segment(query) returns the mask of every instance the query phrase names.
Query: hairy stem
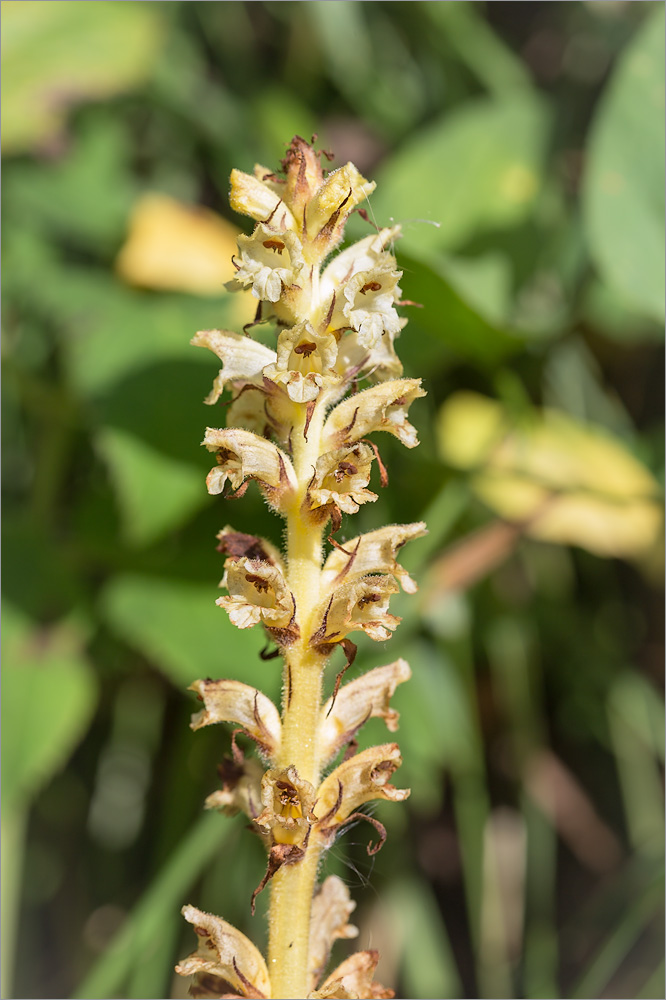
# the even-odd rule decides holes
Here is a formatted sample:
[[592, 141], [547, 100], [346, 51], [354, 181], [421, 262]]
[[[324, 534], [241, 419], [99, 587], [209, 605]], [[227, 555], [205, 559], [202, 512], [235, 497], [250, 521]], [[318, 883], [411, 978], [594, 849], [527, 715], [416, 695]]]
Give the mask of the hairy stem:
[[[281, 769], [293, 765], [301, 778], [317, 787], [320, 773], [316, 736], [321, 702], [322, 675], [326, 660], [308, 645], [313, 631], [313, 615], [320, 599], [320, 580], [322, 557], [322, 529], [315, 527], [302, 518], [302, 505], [320, 453], [325, 406], [324, 400], [319, 396], [306, 430], [306, 415], [304, 406], [293, 431], [292, 458], [298, 482], [298, 488], [287, 515], [287, 582], [294, 596], [300, 637], [287, 651], [284, 663], [282, 748], [278, 764]], [[308, 845], [304, 858], [293, 865], [284, 865], [272, 879], [269, 918], [269, 970], [274, 998], [304, 998], [308, 991], [308, 960], [311, 906], [321, 848], [317, 840]]]

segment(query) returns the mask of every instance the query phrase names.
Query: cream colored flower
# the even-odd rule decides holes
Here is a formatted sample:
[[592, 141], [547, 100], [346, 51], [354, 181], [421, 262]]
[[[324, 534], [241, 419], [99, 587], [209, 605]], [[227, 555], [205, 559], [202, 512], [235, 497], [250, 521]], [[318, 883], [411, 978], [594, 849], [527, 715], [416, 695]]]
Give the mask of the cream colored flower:
[[296, 628], [294, 623], [295, 607], [293, 596], [287, 585], [282, 568], [262, 560], [243, 557], [225, 562], [225, 575], [220, 585], [229, 591], [229, 595], [217, 599], [216, 604], [226, 610], [232, 623], [241, 629], [251, 627], [262, 621], [268, 628], [283, 633], [289, 630], [292, 642]]
[[361, 344], [355, 331], [349, 330], [343, 334], [338, 345], [338, 355], [335, 369], [346, 379], [362, 377], [376, 381], [399, 378], [402, 374], [403, 368], [394, 348], [395, 335], [385, 334], [370, 348]]
[[427, 395], [421, 388], [421, 379], [409, 379], [405, 378], [381, 383], [345, 399], [332, 410], [324, 427], [324, 445], [332, 450], [357, 441], [373, 431], [385, 431], [395, 436], [409, 449], [418, 445], [416, 430], [407, 420], [407, 412], [414, 399]]
[[398, 745], [393, 743], [368, 748], [344, 761], [324, 779], [317, 792], [317, 801], [313, 811], [317, 821], [328, 829], [343, 823], [365, 803], [375, 799], [402, 801], [409, 797], [410, 789], [399, 789], [390, 784], [389, 779], [402, 762]]
[[357, 273], [347, 281], [342, 290], [345, 301], [341, 310], [347, 325], [357, 331], [357, 339], [360, 346], [370, 349], [375, 348], [382, 337], [386, 334], [395, 337], [408, 321], [398, 316], [393, 303], [399, 299], [400, 290], [397, 284], [400, 274], [388, 264], [381, 264], [373, 269]]
[[251, 383], [257, 380], [261, 381], [261, 373], [266, 366], [275, 362], [276, 352], [246, 336], [229, 331], [207, 330], [198, 332], [191, 340], [191, 345], [209, 348], [222, 360], [223, 366], [214, 382], [213, 389], [204, 402], [210, 405], [215, 404], [229, 382]]
[[239, 681], [231, 680], [213, 680], [206, 679], [195, 681], [189, 689], [195, 691], [204, 704], [204, 708], [192, 716], [191, 729], [196, 730], [209, 725], [224, 722], [234, 722], [241, 726], [267, 756], [276, 757], [279, 752], [281, 737], [281, 724], [280, 715], [276, 707], [268, 697], [258, 690]]
[[352, 163], [347, 164], [331, 172], [318, 189], [307, 205], [305, 217], [306, 222], [305, 230], [312, 247], [315, 251], [317, 260], [323, 260], [340, 242], [348, 216], [359, 204], [365, 201], [375, 188], [375, 183], [366, 181]]
[[316, 647], [341, 641], [349, 632], [362, 630], [376, 641], [383, 641], [389, 638], [401, 620], [388, 612], [389, 597], [399, 589], [392, 577], [377, 575], [369, 575], [356, 580], [342, 584], [334, 593], [328, 602], [320, 605], [320, 624], [310, 641], [311, 645]]
[[383, 718], [390, 733], [397, 730], [399, 716], [398, 712], [390, 708], [390, 700], [399, 684], [403, 683], [411, 678], [411, 671], [406, 661], [401, 658], [388, 665], [372, 669], [353, 681], [341, 686], [335, 698], [330, 697], [321, 710], [318, 731], [318, 741], [320, 757], [326, 763], [334, 757], [344, 745], [349, 743], [363, 724], [370, 718], [377, 717]]
[[209, 494], [221, 494], [228, 479], [232, 489], [238, 490], [247, 479], [256, 479], [270, 503], [276, 506], [297, 487], [297, 480], [290, 460], [287, 455], [270, 442], [244, 429], [234, 428], [221, 429], [207, 428], [203, 443], [208, 450], [217, 454], [218, 465], [208, 475], [206, 482]]
[[294, 402], [307, 402], [316, 398], [324, 385], [339, 381], [339, 377], [333, 368], [337, 357], [337, 341], [333, 335], [317, 333], [309, 323], [304, 321], [289, 329], [281, 332], [278, 338], [276, 361], [265, 368], [264, 376], [277, 384], [284, 385], [289, 396]]
[[323, 566], [321, 581], [324, 589], [334, 589], [344, 580], [349, 581], [364, 575], [374, 573], [389, 573], [399, 581], [404, 591], [411, 594], [417, 592], [417, 585], [404, 568], [396, 562], [396, 553], [409, 541], [424, 536], [427, 532], [424, 521], [405, 525], [391, 525], [362, 535], [345, 542], [344, 549], [334, 548], [329, 554]]
[[326, 311], [330, 309], [333, 296], [344, 301], [344, 297], [340, 293], [340, 289], [357, 273], [370, 271], [384, 262], [392, 268], [396, 267], [395, 257], [384, 248], [400, 235], [400, 226], [390, 228], [385, 228], [353, 244], [339, 253], [330, 261], [321, 275], [320, 284], [320, 294], [322, 301], [326, 303]]
[[371, 448], [364, 444], [360, 443], [351, 448], [345, 447], [333, 452], [327, 452], [318, 459], [313, 479], [308, 489], [307, 502], [310, 510], [322, 508], [330, 504], [347, 513], [352, 514], [358, 511], [360, 504], [377, 500], [377, 495], [366, 488], [369, 482], [374, 455]]
[[311, 825], [310, 816], [315, 800], [315, 790], [310, 783], [300, 778], [295, 767], [291, 766], [283, 770], [271, 769], [264, 774], [261, 787], [263, 810], [255, 820], [256, 824], [271, 834], [273, 843], [282, 844], [301, 845], [306, 838]]
[[274, 177], [268, 169], [255, 165], [254, 176], [242, 172], [236, 169], [232, 170], [230, 178], [230, 205], [234, 211], [249, 216], [258, 222], [271, 223], [278, 230], [293, 230], [295, 226], [294, 217], [282, 198], [284, 186], [270, 179]]
[[251, 286], [253, 295], [257, 298], [275, 303], [281, 298], [284, 288], [293, 285], [297, 280], [304, 265], [303, 248], [297, 236], [292, 231], [277, 232], [260, 223], [251, 236], [239, 235], [238, 241], [241, 263], [229, 287], [234, 288]]
[[267, 968], [262, 955], [247, 937], [222, 919], [186, 904], [182, 910], [185, 919], [193, 925], [198, 938], [198, 950], [178, 964], [175, 970], [182, 976], [195, 976], [189, 995], [200, 997], [217, 997], [229, 995], [229, 986], [234, 991], [233, 995], [260, 1000], [271, 997], [271, 986]]

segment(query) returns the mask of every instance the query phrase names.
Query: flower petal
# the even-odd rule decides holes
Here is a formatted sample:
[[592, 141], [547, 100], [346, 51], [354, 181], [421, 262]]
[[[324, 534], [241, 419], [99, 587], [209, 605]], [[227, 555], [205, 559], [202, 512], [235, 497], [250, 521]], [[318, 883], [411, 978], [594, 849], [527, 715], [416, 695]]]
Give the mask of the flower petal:
[[269, 183], [265, 183], [258, 177], [233, 169], [230, 176], [230, 204], [233, 210], [239, 213], [247, 215], [259, 222], [266, 222], [270, 218], [274, 225], [282, 229], [294, 229], [294, 219], [292, 213], [282, 201], [281, 197]]
[[261, 810], [261, 780], [265, 771], [255, 756], [244, 758], [236, 746], [233, 759], [227, 756], [218, 767], [218, 772], [223, 787], [214, 791], [205, 799], [204, 808], [219, 810], [229, 816], [242, 812], [253, 821]]
[[309, 782], [301, 779], [295, 767], [291, 766], [285, 769], [273, 769], [266, 772], [263, 777], [261, 787], [262, 802], [264, 806], [262, 813], [255, 820], [256, 824], [271, 833], [274, 843], [291, 844], [301, 844], [306, 837], [310, 827], [310, 815], [315, 799], [315, 789]]
[[337, 586], [344, 580], [349, 581], [370, 573], [387, 573], [392, 575], [400, 582], [406, 593], [416, 593], [417, 586], [405, 569], [396, 562], [396, 553], [407, 542], [427, 534], [427, 530], [423, 521], [404, 525], [392, 525], [367, 533], [345, 542], [344, 549], [334, 548], [329, 554], [323, 567], [321, 582], [324, 589], [332, 589]]
[[290, 459], [271, 442], [251, 432], [237, 428], [218, 429], [207, 428], [203, 443], [207, 449], [218, 453], [218, 466], [209, 473], [206, 483], [210, 494], [221, 494], [227, 479], [234, 490], [238, 489], [246, 478], [256, 479], [263, 487], [269, 501], [276, 505], [281, 497], [297, 488], [297, 481]]
[[376, 186], [374, 182], [367, 181], [352, 163], [348, 161], [346, 165], [331, 172], [323, 182], [309, 202], [306, 209], [306, 226], [309, 239], [317, 246], [319, 259], [323, 259], [340, 241], [347, 216], [360, 203], [366, 199]]
[[369, 482], [374, 454], [367, 445], [360, 443], [352, 448], [346, 447], [321, 455], [316, 464], [313, 480], [308, 488], [308, 497], [307, 502], [311, 511], [331, 503], [347, 513], [356, 513], [361, 503], [376, 501], [377, 495], [366, 488]]
[[218, 598], [216, 603], [227, 611], [232, 623], [240, 629], [250, 627], [262, 621], [276, 638], [278, 634], [284, 642], [294, 641], [298, 633], [295, 623], [295, 601], [287, 584], [281, 567], [261, 559], [241, 558], [228, 560], [225, 564], [225, 575], [221, 583], [229, 592], [229, 596]]
[[397, 437], [406, 447], [413, 448], [418, 444], [416, 430], [406, 419], [407, 410], [414, 399], [425, 396], [425, 391], [421, 389], [421, 379], [398, 379], [381, 383], [347, 398], [332, 410], [324, 427], [324, 446], [331, 450], [357, 441], [373, 431], [386, 431]]
[[396, 995], [393, 991], [373, 982], [373, 975], [379, 959], [379, 954], [375, 949], [354, 953], [341, 963], [329, 976], [319, 990], [311, 993], [308, 1000], [390, 1000]]
[[374, 234], [353, 244], [336, 255], [326, 267], [320, 279], [320, 294], [323, 299], [329, 299], [334, 291], [352, 276], [360, 271], [370, 270], [382, 261], [395, 265], [395, 258], [385, 250], [386, 246], [400, 235], [400, 226], [385, 228]]
[[321, 388], [325, 383], [338, 382], [341, 377], [333, 370], [337, 357], [337, 340], [332, 334], [321, 334], [315, 331], [309, 322], [304, 321], [289, 329], [282, 331], [278, 337], [276, 362], [265, 369], [264, 374], [267, 378], [286, 387], [289, 397], [296, 402], [307, 402], [316, 398]]
[[329, 876], [322, 883], [313, 899], [311, 914], [309, 959], [310, 973], [310, 989], [315, 988], [327, 964], [334, 941], [338, 939], [350, 939], [358, 936], [358, 928], [346, 922], [357, 904], [351, 900], [348, 888], [341, 879], [335, 876]]
[[283, 289], [293, 285], [304, 265], [303, 248], [296, 234], [287, 230], [283, 232], [276, 232], [260, 223], [250, 237], [242, 234], [237, 238], [241, 261], [233, 281], [228, 284], [233, 288], [252, 286], [252, 293], [256, 298], [276, 303], [281, 299]]
[[310, 639], [310, 644], [315, 647], [325, 644], [339, 642], [351, 631], [364, 630], [374, 641], [383, 641], [388, 639], [399, 623], [401, 619], [388, 613], [389, 597], [399, 589], [392, 577], [370, 575], [343, 584], [335, 591], [327, 603], [323, 600], [320, 606], [320, 624]]
[[193, 925], [199, 939], [197, 951], [176, 966], [176, 971], [183, 976], [194, 975], [198, 978], [211, 974], [227, 981], [240, 996], [260, 1000], [271, 996], [271, 986], [266, 964], [261, 954], [247, 937], [230, 924], [220, 918], [187, 904], [181, 911], [187, 921]]
[[390, 708], [390, 700], [399, 684], [403, 683], [411, 677], [410, 667], [404, 659], [400, 658], [391, 664], [373, 669], [341, 687], [335, 699], [329, 698], [321, 711], [318, 732], [319, 751], [321, 759], [324, 763], [333, 758], [344, 745], [348, 743], [368, 718], [383, 717], [389, 731], [394, 732], [398, 729], [398, 712]]
[[194, 731], [206, 726], [223, 722], [236, 722], [257, 742], [264, 753], [274, 758], [279, 752], [281, 737], [281, 722], [278, 710], [272, 701], [260, 691], [239, 681], [202, 679], [194, 682], [188, 689], [195, 691], [204, 703], [204, 709], [193, 715], [190, 725]]
[[389, 778], [402, 762], [398, 745], [391, 743], [369, 748], [344, 761], [327, 776], [318, 789], [316, 802], [313, 811], [319, 821], [325, 823], [325, 828], [330, 829], [340, 825], [365, 802], [376, 799], [384, 799], [392, 801], [404, 801], [410, 794], [410, 789], [398, 789], [389, 783]]
[[191, 345], [205, 347], [215, 353], [223, 362], [223, 366], [214, 382], [214, 388], [204, 401], [210, 405], [216, 403], [225, 387], [226, 383], [237, 380], [251, 381], [260, 375], [264, 367], [274, 362], [276, 357], [275, 352], [247, 336], [224, 330], [207, 330], [197, 332], [191, 341]]
[[397, 335], [407, 321], [398, 316], [393, 304], [399, 299], [400, 290], [397, 284], [402, 272], [397, 272], [390, 264], [382, 263], [376, 267], [353, 275], [343, 287], [345, 301], [342, 307], [342, 313], [346, 321], [344, 325], [352, 327], [356, 331], [359, 344], [367, 348], [375, 348], [384, 334]]

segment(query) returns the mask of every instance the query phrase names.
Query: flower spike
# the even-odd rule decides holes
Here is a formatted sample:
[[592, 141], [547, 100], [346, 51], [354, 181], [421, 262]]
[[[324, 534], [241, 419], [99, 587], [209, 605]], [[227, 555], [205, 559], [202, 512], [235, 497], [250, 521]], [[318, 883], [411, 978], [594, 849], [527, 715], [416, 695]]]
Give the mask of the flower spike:
[[[203, 443], [217, 460], [206, 481], [210, 495], [240, 499], [253, 479], [271, 508], [285, 521], [285, 549], [247, 530], [225, 527], [217, 534], [218, 550], [224, 557], [223, 595], [216, 600], [238, 629], [262, 626], [269, 642], [260, 659], [283, 661], [282, 712], [263, 692], [238, 680], [197, 680], [192, 686], [203, 706], [190, 723], [195, 730], [220, 722], [232, 724], [231, 748], [218, 767], [220, 786], [209, 794], [204, 805], [227, 815], [243, 814], [267, 851], [264, 874], [249, 898], [252, 912], [259, 892], [270, 887], [268, 960], [243, 935], [221, 919], [189, 906], [182, 911], [200, 938], [197, 950], [176, 967], [179, 974], [193, 976], [189, 996], [205, 998], [299, 998], [352, 1000], [393, 997], [393, 991], [374, 982], [378, 953], [366, 950], [354, 953], [326, 975], [333, 942], [359, 933], [348, 920], [355, 906], [343, 881], [330, 875], [317, 887], [317, 874], [326, 851], [349, 824], [363, 818], [376, 829], [367, 853], [377, 853], [387, 836], [386, 828], [364, 809], [372, 800], [403, 802], [410, 793], [389, 780], [402, 762], [398, 745], [392, 742], [358, 751], [356, 735], [368, 718], [383, 718], [389, 733], [397, 732], [399, 715], [390, 701], [412, 672], [403, 658], [342, 682], [356, 665], [355, 631], [384, 643], [401, 622], [389, 609], [390, 598], [401, 589], [412, 595], [417, 584], [397, 559], [401, 546], [426, 534], [423, 522], [387, 526], [362, 534], [342, 530], [344, 522], [389, 485], [389, 476], [372, 435], [386, 431], [412, 449], [419, 441], [407, 414], [412, 403], [425, 395], [420, 378], [405, 378], [395, 347], [407, 320], [402, 315], [401, 273], [393, 249], [400, 227], [383, 228], [338, 252], [349, 215], [357, 210], [367, 221], [364, 205], [375, 187], [350, 163], [329, 171], [311, 143], [295, 135], [277, 172], [256, 164], [253, 172], [231, 171], [231, 207], [255, 221], [253, 233], [239, 236], [230, 290], [248, 289], [259, 302], [255, 319], [241, 334], [226, 330], [200, 330], [191, 343], [209, 349], [222, 363], [205, 403], [224, 401], [225, 427], [207, 429]], [[344, 655], [329, 697], [322, 699], [325, 667], [338, 646]], [[247, 335], [259, 322], [275, 332], [269, 347]], [[254, 752], [247, 757], [235, 739], [240, 732], [255, 742]], [[261, 667], [272, 673], [273, 661]]]

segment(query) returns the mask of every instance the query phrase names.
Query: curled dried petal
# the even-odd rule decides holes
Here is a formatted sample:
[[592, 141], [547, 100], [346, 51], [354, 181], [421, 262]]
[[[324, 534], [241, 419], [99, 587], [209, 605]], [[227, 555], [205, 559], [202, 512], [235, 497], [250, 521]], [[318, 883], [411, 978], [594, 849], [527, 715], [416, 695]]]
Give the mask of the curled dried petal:
[[239, 724], [257, 743], [264, 753], [273, 758], [279, 753], [281, 738], [281, 722], [278, 710], [272, 701], [260, 691], [239, 681], [231, 680], [204, 680], [196, 680], [189, 689], [195, 691], [204, 703], [204, 709], [193, 715], [190, 725], [194, 731], [209, 725], [222, 722], [233, 722]]
[[220, 918], [187, 904], [181, 911], [187, 921], [193, 925], [199, 939], [197, 951], [176, 965], [176, 971], [183, 976], [195, 975], [195, 985], [203, 976], [210, 975], [216, 976], [229, 983], [240, 996], [260, 1000], [271, 996], [271, 987], [267, 967], [261, 954], [247, 937], [230, 924]]
[[407, 410], [415, 399], [427, 395], [421, 388], [421, 379], [398, 379], [381, 383], [345, 399], [331, 411], [324, 428], [324, 443], [327, 448], [333, 449], [357, 441], [373, 431], [385, 431], [397, 437], [406, 447], [413, 448], [418, 444], [416, 430], [407, 420]]
[[358, 928], [348, 923], [348, 918], [357, 905], [351, 900], [348, 888], [341, 879], [335, 876], [329, 876], [322, 883], [313, 899], [311, 915], [309, 960], [310, 972], [310, 989], [315, 988], [327, 964], [333, 943], [337, 939], [349, 939], [358, 936]]
[[393, 991], [373, 982], [373, 977], [379, 958], [379, 953], [373, 949], [352, 954], [333, 971], [318, 990], [311, 993], [308, 1000], [389, 1000], [396, 995]]
[[216, 535], [219, 542], [217, 549], [220, 552], [226, 553], [233, 558], [239, 558], [244, 557], [269, 563], [284, 571], [284, 564], [279, 550], [269, 541], [261, 537], [235, 531], [231, 526], [227, 526]]
[[205, 808], [211, 810], [215, 809], [229, 816], [242, 812], [254, 821], [261, 808], [261, 781], [264, 771], [258, 760], [254, 757], [244, 758], [239, 761], [226, 757], [218, 767], [218, 771], [223, 787], [209, 794], [205, 801]]
[[395, 732], [398, 727], [399, 713], [390, 708], [390, 700], [399, 684], [403, 683], [411, 678], [411, 671], [406, 661], [400, 658], [389, 665], [372, 669], [358, 678], [341, 687], [335, 699], [329, 698], [321, 711], [318, 732], [319, 750], [323, 761], [328, 762], [345, 744], [349, 743], [366, 720], [372, 717], [382, 717], [390, 731]]

